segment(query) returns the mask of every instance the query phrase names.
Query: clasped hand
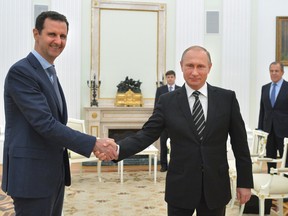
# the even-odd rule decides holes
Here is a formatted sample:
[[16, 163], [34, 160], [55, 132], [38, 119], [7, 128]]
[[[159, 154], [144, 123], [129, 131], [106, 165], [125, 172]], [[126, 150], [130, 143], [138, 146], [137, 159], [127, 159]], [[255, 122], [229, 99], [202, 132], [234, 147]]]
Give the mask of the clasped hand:
[[110, 138], [100, 138], [96, 140], [95, 148], [94, 146], [93, 152], [96, 157], [103, 161], [107, 161], [114, 160], [118, 158], [117, 147], [118, 149], [116, 142], [115, 144], [115, 140]]

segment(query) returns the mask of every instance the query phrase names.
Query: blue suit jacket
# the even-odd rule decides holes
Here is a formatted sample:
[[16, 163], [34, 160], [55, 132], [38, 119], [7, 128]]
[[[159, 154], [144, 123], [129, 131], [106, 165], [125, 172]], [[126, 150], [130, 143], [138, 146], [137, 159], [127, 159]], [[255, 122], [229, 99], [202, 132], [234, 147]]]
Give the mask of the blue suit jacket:
[[273, 124], [274, 132], [277, 136], [281, 138], [288, 137], [288, 82], [284, 80], [281, 87], [275, 102], [274, 107], [272, 107], [270, 100], [269, 91], [270, 93], [270, 87], [271, 83], [266, 84], [262, 88], [261, 94], [260, 109], [259, 115], [258, 128], [261, 129], [266, 132], [271, 133], [271, 129]]
[[31, 52], [27, 57], [14, 64], [10, 69], [5, 80], [4, 93], [6, 124], [4, 146], [2, 186], [2, 190], [6, 192], [11, 196], [27, 198], [36, 198], [48, 196], [64, 177], [65, 179], [65, 185], [71, 185], [68, 154], [66, 147], [85, 156], [89, 157], [95, 144], [96, 138], [73, 130], [65, 126], [67, 122], [67, 109], [64, 95], [59, 82], [59, 88], [63, 101], [63, 113], [60, 113], [58, 99], [51, 83], [46, 73], [39, 62]]
[[203, 188], [207, 205], [212, 209], [222, 207], [228, 203], [231, 198], [230, 181], [228, 168], [226, 142], [229, 133], [231, 139], [231, 143], [236, 161], [237, 175], [237, 187], [249, 188], [253, 187], [252, 168], [245, 127], [244, 123], [241, 116], [239, 106], [234, 92], [216, 87], [214, 87], [208, 84], [208, 107], [205, 131], [202, 143], [198, 141], [197, 135], [188, 101], [185, 86], [168, 94], [161, 95], [152, 115], [142, 128], [136, 135], [128, 137], [118, 142], [120, 146], [119, 160], [130, 156], [144, 149], [158, 139], [163, 130], [167, 128], [171, 141], [171, 149], [170, 160], [166, 180], [165, 200], [172, 206], [189, 209], [195, 208], [198, 204], [200, 200]]

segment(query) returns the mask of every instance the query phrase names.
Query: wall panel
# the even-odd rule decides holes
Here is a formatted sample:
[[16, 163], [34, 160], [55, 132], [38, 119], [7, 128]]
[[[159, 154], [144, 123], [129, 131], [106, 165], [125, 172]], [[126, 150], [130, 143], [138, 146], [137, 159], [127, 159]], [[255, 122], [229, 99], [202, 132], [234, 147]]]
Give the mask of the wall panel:
[[32, 45], [31, 41], [33, 36], [32, 31], [33, 18], [31, 17], [32, 9], [32, 5], [31, 0], [11, 0], [7, 1], [1, 0], [0, 3], [0, 24], [1, 28], [0, 39], [0, 45], [1, 49], [0, 56], [1, 61], [0, 68], [0, 93], [1, 97], [0, 116], [0, 126], [4, 124], [4, 105], [2, 96], [4, 92], [4, 80], [9, 69], [15, 62], [24, 57], [31, 51]]
[[251, 48], [250, 50], [251, 28], [250, 24], [251, 22], [251, 4], [250, 0], [244, 0], [240, 1], [232, 0], [223, 0], [223, 33], [222, 42], [223, 46], [222, 48], [223, 52], [222, 57], [222, 86], [225, 88], [231, 89], [235, 91], [238, 99], [243, 117], [245, 122], [249, 122], [249, 111], [250, 79], [250, 63], [250, 57]]

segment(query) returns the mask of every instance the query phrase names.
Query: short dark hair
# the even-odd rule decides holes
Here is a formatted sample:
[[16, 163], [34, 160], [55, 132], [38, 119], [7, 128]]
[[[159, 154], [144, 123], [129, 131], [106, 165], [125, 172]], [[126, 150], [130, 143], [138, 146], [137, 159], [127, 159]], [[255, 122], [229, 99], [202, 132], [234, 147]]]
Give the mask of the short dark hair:
[[168, 70], [165, 74], [165, 76], [171, 75], [175, 75], [173, 76], [176, 77], [176, 73], [172, 70]]
[[212, 64], [211, 57], [210, 53], [203, 47], [202, 46], [194, 45], [196, 46], [192, 46], [186, 49], [183, 53], [181, 59], [182, 62], [183, 60], [183, 59], [186, 53], [191, 50], [195, 49], [202, 50], [207, 54], [208, 59], [208, 63], [211, 64]]
[[61, 21], [66, 23], [67, 29], [67, 33], [69, 29], [69, 24], [65, 16], [57, 12], [53, 11], [45, 11], [38, 15], [37, 19], [36, 17], [35, 27], [38, 31], [40, 35], [44, 27], [45, 18], [46, 19], [48, 18], [55, 21]]
[[271, 65], [275, 65], [279, 64], [280, 66], [281, 71], [284, 72], [284, 65], [279, 61], [276, 61], [272, 62], [269, 66], [269, 71], [270, 69]]

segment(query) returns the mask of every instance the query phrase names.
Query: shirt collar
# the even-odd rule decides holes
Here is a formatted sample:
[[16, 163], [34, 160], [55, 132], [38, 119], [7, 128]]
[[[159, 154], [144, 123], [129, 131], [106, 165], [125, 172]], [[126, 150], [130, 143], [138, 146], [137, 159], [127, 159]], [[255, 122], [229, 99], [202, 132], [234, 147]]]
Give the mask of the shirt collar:
[[31, 52], [36, 58], [40, 63], [44, 70], [45, 70], [50, 67], [54, 65], [51, 64], [39, 54], [36, 50], [32, 50]]
[[[203, 96], [207, 97], [208, 95], [207, 87], [207, 83], [205, 81], [205, 84], [198, 90]], [[188, 99], [189, 98], [195, 90], [193, 89], [185, 82], [185, 86], [187, 94]]]
[[[282, 86], [283, 80], [283, 78], [281, 79], [276, 83], [278, 87]], [[271, 82], [271, 86], [273, 83], [275, 82]]]

